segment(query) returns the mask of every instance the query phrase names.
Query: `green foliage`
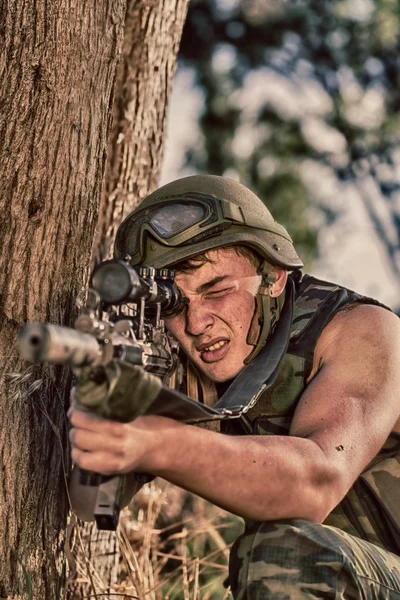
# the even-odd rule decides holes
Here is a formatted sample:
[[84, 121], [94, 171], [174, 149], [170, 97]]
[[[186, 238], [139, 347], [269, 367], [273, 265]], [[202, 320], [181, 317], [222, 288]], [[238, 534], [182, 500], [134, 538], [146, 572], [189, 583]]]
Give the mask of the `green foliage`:
[[[204, 94], [204, 110], [200, 120], [205, 147], [191, 150], [187, 159], [199, 171], [220, 174], [235, 174], [264, 200], [276, 218], [289, 228], [296, 244], [301, 244], [304, 258], [316, 255], [316, 233], [308, 222], [309, 207], [316, 204], [323, 187], [316, 189], [303, 179], [304, 164], [322, 165], [332, 170], [338, 180], [357, 185], [372, 176], [400, 237], [400, 216], [396, 207], [400, 184], [399, 122], [400, 84], [399, 40], [400, 36], [400, 4], [395, 0], [366, 0], [360, 3], [349, 0], [276, 0], [269, 2], [258, 0], [192, 0], [181, 45], [181, 59], [184, 65], [195, 68], [197, 81]], [[377, 213], [369, 211], [381, 235], [385, 235]], [[385, 239], [390, 256], [395, 259], [395, 242]], [[326, 215], [331, 218], [334, 213], [327, 211]]]
[[293, 170], [283, 170], [275, 173], [269, 177], [254, 177], [257, 187], [257, 191], [260, 196], [272, 210], [275, 218], [279, 222], [284, 223], [294, 238], [296, 247], [299, 253], [305, 261], [311, 260], [317, 247], [317, 236], [316, 231], [310, 228], [307, 216], [308, 207], [310, 203], [310, 192], [298, 174]]

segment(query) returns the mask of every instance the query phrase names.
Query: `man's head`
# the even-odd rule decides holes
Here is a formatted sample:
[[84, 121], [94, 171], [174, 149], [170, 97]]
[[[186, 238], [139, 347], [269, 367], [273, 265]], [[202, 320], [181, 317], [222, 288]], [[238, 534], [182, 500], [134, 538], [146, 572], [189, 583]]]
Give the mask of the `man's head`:
[[[278, 318], [288, 271], [303, 267], [302, 263], [286, 230], [276, 222], [262, 201], [242, 184], [227, 178], [208, 175], [187, 177], [163, 186], [145, 199], [137, 209], [127, 217], [118, 230], [115, 245], [115, 256], [129, 261], [132, 266], [174, 267], [178, 270], [176, 282], [191, 301], [184, 314], [168, 321], [169, 328], [198, 367], [215, 381], [223, 381], [235, 376], [243, 367], [245, 361], [253, 358], [264, 345], [270, 331], [271, 318]], [[213, 280], [216, 288], [209, 287]], [[239, 245], [242, 250], [234, 251]]]
[[[182, 348], [198, 368], [214, 382], [222, 382], [234, 378], [243, 368], [245, 361], [255, 348], [249, 336], [255, 312], [258, 326], [257, 296], [263, 281], [260, 271], [261, 258], [244, 246], [229, 246], [207, 252], [177, 264], [175, 281], [189, 302], [182, 313], [166, 320], [167, 328], [179, 341]], [[274, 268], [276, 279], [271, 293], [277, 298], [282, 292], [286, 284], [288, 272], [280, 268]], [[256, 340], [259, 332], [257, 329]]]

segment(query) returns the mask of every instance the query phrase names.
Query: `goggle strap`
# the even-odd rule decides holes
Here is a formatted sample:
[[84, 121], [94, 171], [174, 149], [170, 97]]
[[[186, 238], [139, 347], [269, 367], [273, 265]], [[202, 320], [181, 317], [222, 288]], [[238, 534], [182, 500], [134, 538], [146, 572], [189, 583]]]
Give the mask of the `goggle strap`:
[[223, 216], [228, 219], [232, 220], [238, 223], [246, 224], [246, 220], [241, 207], [237, 205], [223, 199], [220, 199], [219, 201], [221, 205]]
[[265, 230], [271, 233], [274, 233], [283, 237], [290, 242], [292, 241], [286, 230], [280, 224], [273, 220], [267, 225], [260, 224], [260, 216], [255, 214], [248, 210], [246, 210], [235, 204], [223, 199], [217, 199], [220, 203], [224, 217], [237, 223], [240, 223], [247, 226]]

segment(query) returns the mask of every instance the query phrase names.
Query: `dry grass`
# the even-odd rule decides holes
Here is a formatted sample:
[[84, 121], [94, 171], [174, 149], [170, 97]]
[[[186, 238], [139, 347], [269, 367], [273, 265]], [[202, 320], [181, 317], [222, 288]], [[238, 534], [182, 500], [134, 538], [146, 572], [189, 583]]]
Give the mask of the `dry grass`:
[[68, 594], [69, 598], [93, 598], [117, 600], [132, 598], [140, 600], [232, 600], [230, 592], [224, 585], [228, 572], [229, 547], [242, 529], [241, 520], [212, 505], [161, 480], [156, 480], [143, 488], [135, 498], [130, 508], [126, 508], [122, 513], [116, 536], [119, 548], [108, 557], [110, 564], [116, 560], [116, 566], [111, 581], [107, 582], [82, 548], [78, 530], [73, 551], [76, 571], [75, 580], [81, 584], [81, 595]]

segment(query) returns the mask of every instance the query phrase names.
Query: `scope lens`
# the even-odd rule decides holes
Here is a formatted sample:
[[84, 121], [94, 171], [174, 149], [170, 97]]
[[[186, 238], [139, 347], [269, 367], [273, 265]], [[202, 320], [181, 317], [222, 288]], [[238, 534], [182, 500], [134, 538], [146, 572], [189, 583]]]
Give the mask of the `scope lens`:
[[129, 267], [118, 261], [112, 261], [100, 265], [93, 274], [91, 285], [98, 293], [103, 301], [110, 304], [117, 304], [128, 298], [132, 290], [133, 284]]

